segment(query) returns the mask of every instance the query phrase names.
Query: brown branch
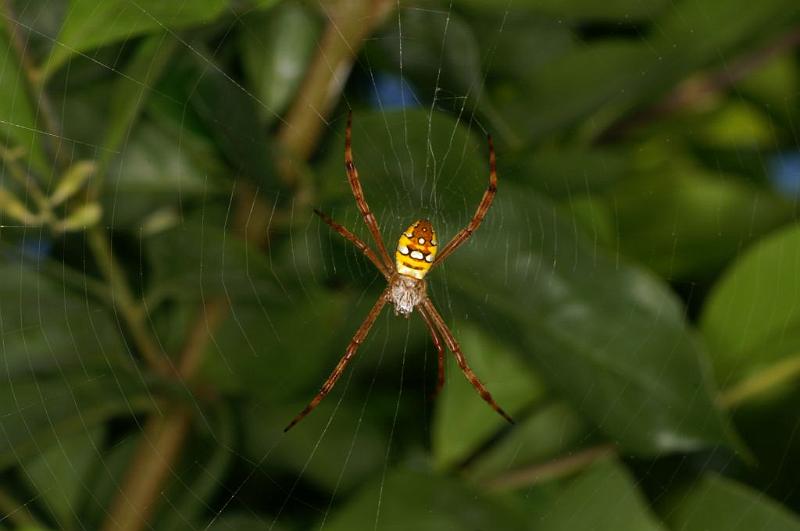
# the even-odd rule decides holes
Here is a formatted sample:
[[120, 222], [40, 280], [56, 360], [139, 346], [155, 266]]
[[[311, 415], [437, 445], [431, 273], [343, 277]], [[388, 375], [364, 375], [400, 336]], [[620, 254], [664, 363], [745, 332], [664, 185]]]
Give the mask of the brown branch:
[[31, 102], [36, 104], [38, 118], [43, 129], [49, 133], [48, 137], [52, 140], [51, 153], [55, 161], [64, 169], [68, 162], [60, 149], [61, 131], [60, 123], [46, 92], [40, 72], [35, 66], [27, 51], [27, 44], [17, 24], [17, 18], [10, 0], [0, 0], [0, 6], [5, 13], [4, 19], [10, 43], [15, 52], [20, 65], [27, 79], [26, 89]]
[[396, 4], [394, 0], [337, 0], [326, 4], [324, 8], [327, 21], [317, 52], [307, 72], [304, 80], [278, 134], [278, 138], [282, 151], [279, 171], [288, 184], [296, 184], [298, 171], [294, 166], [295, 161], [309, 159], [316, 147], [323, 128], [327, 125], [326, 118], [340, 96], [358, 53], [367, 37], [383, 22]]
[[[296, 184], [300, 174], [292, 162], [309, 159], [317, 143], [324, 124], [324, 117], [338, 98], [356, 55], [364, 40], [388, 13], [394, 0], [342, 0], [329, 5], [329, 20], [317, 56], [312, 64], [278, 137], [284, 151], [280, 172], [288, 184]], [[157, 505], [158, 499], [188, 435], [191, 422], [190, 410], [179, 408], [164, 417], [155, 417], [148, 420], [143, 436], [120, 491], [110, 510], [104, 529], [121, 529], [137, 531], [146, 527]], [[177, 377], [185, 381], [190, 380], [202, 361], [202, 357], [215, 330], [224, 320], [230, 310], [227, 298], [220, 296], [207, 301], [187, 334], [185, 345], [177, 361]], [[252, 187], [243, 183], [237, 183], [236, 205], [233, 214], [233, 231], [250, 244], [262, 246], [268, 236], [268, 209]]]
[[796, 28], [772, 41], [765, 47], [737, 58], [730, 64], [716, 71], [688, 78], [681, 83], [671, 92], [660, 101], [648, 108], [644, 109], [613, 124], [601, 135], [601, 141], [607, 141], [621, 136], [634, 129], [642, 127], [664, 116], [700, 105], [710, 97], [728, 89], [775, 57], [800, 46], [800, 29]]
[[110, 287], [111, 297], [114, 306], [120, 313], [138, 351], [149, 366], [157, 373], [163, 376], [169, 374], [171, 370], [169, 361], [154, 339], [147, 325], [147, 318], [142, 306], [131, 291], [122, 269], [115, 259], [108, 236], [101, 227], [95, 226], [87, 230], [88, 242], [100, 269]]
[[612, 444], [605, 444], [585, 449], [564, 457], [560, 457], [547, 462], [515, 470], [489, 480], [484, 484], [491, 490], [511, 490], [517, 488], [530, 486], [577, 472], [597, 461], [616, 454], [617, 448]]

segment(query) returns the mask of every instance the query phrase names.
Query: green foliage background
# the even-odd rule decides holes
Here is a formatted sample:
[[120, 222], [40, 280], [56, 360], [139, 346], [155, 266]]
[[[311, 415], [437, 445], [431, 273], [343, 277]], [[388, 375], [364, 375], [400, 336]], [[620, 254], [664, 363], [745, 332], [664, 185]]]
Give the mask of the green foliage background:
[[[800, 403], [800, 227], [797, 223], [800, 7], [795, 0], [545, 0], [436, 2], [255, 0], [3, 0], [0, 36], [0, 373], [0, 529], [255, 529], [800, 530], [798, 407]], [[427, 216], [445, 241], [469, 220], [488, 179], [486, 132], [496, 139], [500, 193], [479, 232], [430, 277], [430, 290], [473, 368], [518, 424], [509, 426], [483, 403], [450, 359], [445, 390], [432, 401], [436, 353], [418, 316], [406, 321], [385, 312], [333, 394], [287, 435], [281, 430], [315, 393], [384, 285], [368, 261], [311, 214], [317, 206], [369, 241], [346, 182], [342, 161], [345, 117], [354, 112], [353, 150], [366, 193], [389, 245], [412, 220]], [[379, 86], [402, 78], [408, 87], [399, 106]]]

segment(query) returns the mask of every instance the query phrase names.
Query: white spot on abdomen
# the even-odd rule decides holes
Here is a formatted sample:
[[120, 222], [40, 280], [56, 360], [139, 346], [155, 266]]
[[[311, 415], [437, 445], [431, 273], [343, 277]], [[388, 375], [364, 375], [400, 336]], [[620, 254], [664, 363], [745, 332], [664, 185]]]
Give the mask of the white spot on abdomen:
[[412, 259], [413, 258], [418, 260], [422, 260], [424, 257], [424, 256], [420, 251], [414, 250], [416, 251], [411, 251], [410, 255]]

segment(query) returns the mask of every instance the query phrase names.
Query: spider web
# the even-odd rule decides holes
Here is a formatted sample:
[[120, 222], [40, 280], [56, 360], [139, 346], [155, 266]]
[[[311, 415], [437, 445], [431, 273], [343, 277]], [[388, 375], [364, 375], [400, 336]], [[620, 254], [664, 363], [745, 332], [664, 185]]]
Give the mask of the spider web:
[[[179, 385], [196, 417], [197, 448], [188, 449], [189, 463], [156, 453], [168, 463], [168, 489], [157, 498], [157, 513], [176, 526], [225, 529], [243, 515], [276, 530], [299, 525], [325, 528], [358, 492], [347, 475], [378, 484], [368, 527], [380, 528], [390, 500], [387, 487], [395, 468], [430, 468], [433, 406], [429, 398], [436, 354], [419, 319], [401, 320], [385, 309], [353, 363], [324, 404], [287, 435], [279, 431], [309, 396], [299, 393], [279, 407], [257, 396], [241, 406], [250, 409], [250, 423], [264, 416], [264, 427], [232, 426], [230, 407], [208, 408], [185, 382]], [[219, 295], [205, 292], [211, 280], [230, 307], [226, 334], [237, 334], [240, 351], [228, 350], [225, 335], [214, 331], [209, 311], [205, 315], [214, 365], [209, 370], [225, 374], [221, 382], [250, 381], [239, 356], [256, 361], [265, 356], [254, 313], [287, 358], [289, 372], [270, 377], [271, 387], [293, 390], [292, 375], [311, 363], [321, 384], [382, 286], [382, 279], [354, 247], [346, 245], [312, 214], [305, 201], [262, 185], [255, 196], [266, 203], [269, 231], [284, 231], [286, 243], [256, 258], [253, 247], [241, 252], [230, 233], [235, 226], [237, 187], [224, 187], [210, 169], [190, 178], [184, 163], [208, 147], [198, 143], [192, 101], [164, 92], [147, 77], [131, 77], [123, 69], [123, 58], [103, 50], [75, 53], [82, 61], [66, 64], [58, 81], [64, 88], [53, 102], [60, 123], [76, 119], [71, 92], [89, 67], [100, 68], [111, 80], [126, 80], [177, 113], [175, 122], [158, 124], [148, 116], [142, 123], [156, 145], [166, 129], [177, 136], [178, 153], [171, 160], [179, 181], [167, 203], [148, 214], [135, 230], [129, 225], [125, 184], [119, 177], [132, 168], [112, 166], [108, 207], [103, 220], [106, 229], [119, 234], [113, 245], [123, 258], [133, 286], [146, 286], [154, 273], [148, 255], [151, 238], [185, 222], [196, 228], [199, 261], [182, 274], [197, 280], [198, 291], [188, 296], [204, 308]], [[1, 335], [20, 335], [24, 351], [45, 351], [44, 358], [29, 357], [20, 370], [4, 352], [13, 409], [2, 412], [5, 438], [12, 420], [26, 432], [35, 451], [25, 456], [12, 448], [14, 459], [30, 466], [4, 476], [16, 508], [3, 507], [2, 526], [33, 515], [58, 521], [64, 514], [82, 529], [83, 513], [61, 499], [67, 477], [104, 521], [110, 514], [106, 501], [94, 494], [99, 482], [87, 470], [111, 484], [112, 493], [123, 490], [125, 465], [137, 444], [149, 437], [148, 416], [170, 414], [139, 364], [121, 376], [114, 358], [135, 353], [124, 315], [113, 309], [109, 319], [98, 316], [94, 279], [99, 277], [85, 232], [57, 240], [46, 230], [4, 220], [0, 234], [6, 269], [16, 274], [17, 298], [34, 309], [15, 330], [7, 307], [0, 315]], [[353, 150], [367, 198], [374, 209], [391, 254], [393, 237], [419, 216], [431, 217], [444, 242], [472, 217], [486, 179], [482, 139], [493, 127], [480, 109], [499, 48], [503, 50], [507, 22], [520, 7], [510, 0], [494, 23], [481, 28], [480, 75], [461, 86], [445, 83], [442, 74], [452, 66], [449, 45], [465, 27], [460, 9], [451, 2], [409, 7], [398, 2], [396, 10], [359, 56], [340, 104], [325, 123], [319, 157], [321, 197], [332, 207], [332, 217], [370, 242], [348, 190], [341, 163], [345, 109], [355, 108]], [[278, 123], [283, 120], [279, 111], [234, 74], [217, 65], [230, 55], [231, 38], [246, 15], [229, 6], [230, 24], [212, 46], [201, 47], [137, 1], [128, 6], [154, 19], [163, 32], [163, 40], [196, 59], [201, 77], [214, 76]], [[457, 336], [476, 336], [471, 345], [510, 333], [484, 305], [466, 308], [453, 293], [464, 288], [470, 277], [451, 275], [445, 265], [431, 285], [432, 297]], [[522, 227], [509, 222], [517, 217], [508, 201], [494, 205], [483, 227], [505, 252], [495, 257], [497, 277], [511, 279], [516, 253], [535, 239], [544, 222], [533, 216]], [[540, 186], [566, 189], [562, 204], [576, 235], [588, 233], [595, 246], [586, 258], [573, 238], [563, 242], [558, 258], [596, 262], [609, 253], [620, 263], [628, 259], [623, 248], [604, 248], [602, 227], [586, 220], [585, 209], [597, 206], [577, 196], [571, 184], [555, 180]], [[327, 330], [304, 330], [325, 337], [327, 363], [309, 362], [294, 346], [302, 337], [303, 326], [292, 326], [280, 314], [303, 307], [318, 323], [336, 323]], [[440, 43], [440, 54], [427, 65], [412, 65], [417, 77], [409, 74], [407, 19], [421, 16], [432, 21], [428, 38]], [[47, 30], [48, 11], [17, 1], [14, 25], [36, 37], [27, 45], [69, 46]], [[96, 387], [125, 398], [110, 427], [100, 427], [82, 412], [84, 393]], [[70, 165], [90, 151], [102, 159], [105, 148], [78, 126], [59, 136], [61, 153]], [[159, 332], [160, 350], [174, 351], [177, 339], [172, 326], [184, 330], [195, 314], [148, 315], [147, 326]], [[141, 140], [132, 129], [113, 156], [142, 163]], [[80, 429], [67, 438], [56, 429], [61, 408], [74, 406]], [[665, 275], [683, 291], [691, 312], [694, 288], [667, 266]], [[39, 441], [33, 410], [40, 411], [55, 437]], [[102, 371], [80, 358], [88, 341], [108, 370]], [[271, 266], [270, 292], [264, 290], [266, 279], [255, 269], [261, 257]], [[246, 210], [245, 228], [257, 223], [259, 207], [254, 200]], [[23, 376], [36, 373], [43, 358], [51, 370], [47, 380]], [[391, 66], [380, 63], [378, 49], [396, 49]], [[41, 331], [43, 345], [27, 343], [26, 333]], [[141, 387], [141, 403], [126, 400], [131, 387]], [[321, 481], [317, 467], [320, 460], [334, 461]], [[63, 323], [64, 336], [50, 337], [53, 320]], [[598, 438], [592, 428], [578, 440], [585, 445]], [[598, 491], [585, 496], [586, 505], [605, 499]], [[200, 515], [182, 512], [191, 501], [201, 508]], [[700, 459], [733, 461], [726, 455], [711, 453]], [[786, 176], [790, 158], [773, 161]], [[210, 235], [218, 235], [218, 248], [204, 249]], [[460, 376], [452, 365], [448, 367], [448, 386]], [[617, 242], [625, 237], [618, 226], [610, 229]], [[369, 473], [360, 471], [360, 462], [371, 459]], [[264, 138], [244, 138], [254, 146], [262, 146]], [[681, 258], [676, 250], [665, 256], [676, 264]], [[24, 129], [27, 124], [3, 120], [3, 124]], [[370, 456], [360, 444], [378, 444]], [[160, 299], [146, 300], [156, 313]], [[674, 236], [673, 248], [679, 249], [683, 236]], [[48, 282], [54, 276], [66, 279], [62, 285]], [[112, 310], [121, 295], [112, 291]], [[262, 488], [270, 500], [256, 499]], [[109, 340], [109, 328], [121, 339]], [[475, 266], [472, 277], [486, 273]], [[752, 221], [751, 233], [762, 230]]]

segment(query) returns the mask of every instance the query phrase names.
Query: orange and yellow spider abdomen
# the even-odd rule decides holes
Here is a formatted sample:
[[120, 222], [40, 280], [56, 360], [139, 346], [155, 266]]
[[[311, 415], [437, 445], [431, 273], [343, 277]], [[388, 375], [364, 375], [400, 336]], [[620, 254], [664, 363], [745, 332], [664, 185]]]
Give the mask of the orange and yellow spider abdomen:
[[431, 223], [427, 220], [418, 220], [408, 227], [399, 238], [395, 256], [397, 270], [399, 274], [422, 280], [434, 262], [438, 243]]

